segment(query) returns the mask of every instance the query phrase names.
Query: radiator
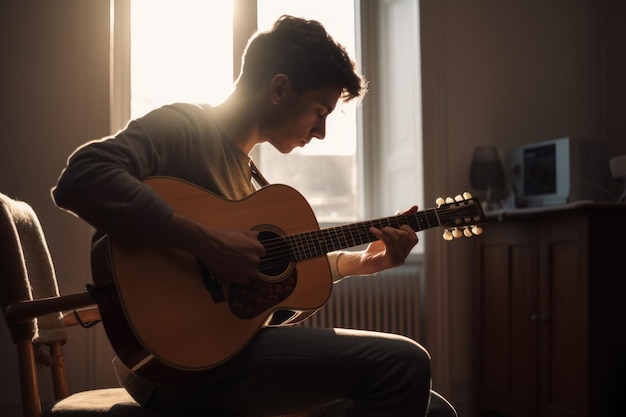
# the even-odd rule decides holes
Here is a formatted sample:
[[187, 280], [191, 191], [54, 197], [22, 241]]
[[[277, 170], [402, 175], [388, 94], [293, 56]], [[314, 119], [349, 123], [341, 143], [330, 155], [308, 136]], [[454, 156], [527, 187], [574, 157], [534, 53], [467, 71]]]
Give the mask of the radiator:
[[417, 265], [404, 265], [404, 266], [384, 271], [372, 276], [353, 277], [345, 279], [334, 285], [331, 296], [327, 304], [319, 310], [316, 314], [302, 322], [300, 326], [311, 327], [338, 327], [388, 332], [404, 335], [416, 340], [420, 340], [420, 275], [421, 267]]

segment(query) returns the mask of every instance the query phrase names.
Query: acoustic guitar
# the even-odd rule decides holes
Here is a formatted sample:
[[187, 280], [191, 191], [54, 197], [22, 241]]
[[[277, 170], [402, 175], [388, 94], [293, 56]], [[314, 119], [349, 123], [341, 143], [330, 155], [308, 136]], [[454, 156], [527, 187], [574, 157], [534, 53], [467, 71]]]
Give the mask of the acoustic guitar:
[[246, 229], [258, 231], [266, 252], [258, 267], [258, 277], [245, 284], [221, 282], [219, 277], [190, 253], [164, 248], [128, 245], [106, 235], [94, 241], [92, 249], [92, 268], [94, 283], [90, 288], [98, 303], [103, 324], [113, 348], [120, 360], [134, 373], [156, 383], [173, 383], [222, 364], [243, 349], [262, 327], [293, 325], [313, 314], [328, 301], [333, 283], [326, 253], [360, 245], [377, 240], [368, 228], [397, 227], [407, 223], [415, 232], [443, 226], [445, 239], [466, 235], [479, 234], [484, 215], [478, 200], [468, 195], [438, 202], [438, 207], [418, 212], [411, 216], [399, 215], [340, 226], [320, 229], [312, 210], [303, 196], [292, 188], [284, 185], [268, 185], [241, 201], [229, 201], [185, 181], [167, 177], [155, 177], [144, 181], [178, 213], [202, 223], [216, 225], [228, 229]]

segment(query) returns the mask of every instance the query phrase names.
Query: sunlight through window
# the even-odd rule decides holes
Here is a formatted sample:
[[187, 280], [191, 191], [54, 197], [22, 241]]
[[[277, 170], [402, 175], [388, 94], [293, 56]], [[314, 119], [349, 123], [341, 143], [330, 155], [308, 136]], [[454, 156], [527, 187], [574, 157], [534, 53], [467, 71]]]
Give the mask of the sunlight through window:
[[228, 95], [232, 88], [233, 61], [232, 22], [233, 7], [231, 1], [179, 0], [131, 0], [131, 117], [138, 117], [159, 106], [175, 102], [219, 103]]

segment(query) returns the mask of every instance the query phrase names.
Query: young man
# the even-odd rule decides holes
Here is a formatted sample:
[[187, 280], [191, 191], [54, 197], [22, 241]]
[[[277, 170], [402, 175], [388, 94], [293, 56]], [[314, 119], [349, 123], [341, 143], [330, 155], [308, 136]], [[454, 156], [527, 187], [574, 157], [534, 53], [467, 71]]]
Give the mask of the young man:
[[[150, 176], [168, 176], [185, 180], [229, 200], [240, 200], [252, 194], [263, 180], [255, 173], [248, 155], [256, 144], [268, 142], [283, 154], [325, 136], [325, 120], [338, 103], [363, 96], [366, 86], [344, 48], [333, 40], [318, 22], [283, 16], [271, 30], [252, 37], [246, 49], [242, 71], [232, 94], [220, 106], [177, 104], [162, 107], [132, 122], [115, 136], [83, 145], [72, 155], [52, 194], [57, 205], [83, 218], [101, 232], [121, 240], [146, 243], [191, 253], [214, 272], [223, 284], [244, 283], [257, 279], [259, 263], [266, 250], [255, 231], [220, 228], [220, 224], [202, 223], [176, 212], [143, 181]], [[350, 330], [283, 327], [261, 329], [241, 351], [224, 363], [185, 381], [170, 385], [153, 384], [132, 373], [118, 360], [114, 361], [120, 381], [138, 402], [147, 407], [189, 408], [213, 415], [242, 415], [269, 416], [294, 413], [335, 404], [347, 416], [425, 416], [430, 396], [429, 356], [422, 347], [410, 339], [394, 335]], [[334, 281], [346, 276], [368, 274], [401, 265], [418, 240], [415, 233], [407, 226], [369, 230], [378, 239], [361, 252], [332, 252], [328, 257]], [[416, 206], [406, 212], [415, 213]]]

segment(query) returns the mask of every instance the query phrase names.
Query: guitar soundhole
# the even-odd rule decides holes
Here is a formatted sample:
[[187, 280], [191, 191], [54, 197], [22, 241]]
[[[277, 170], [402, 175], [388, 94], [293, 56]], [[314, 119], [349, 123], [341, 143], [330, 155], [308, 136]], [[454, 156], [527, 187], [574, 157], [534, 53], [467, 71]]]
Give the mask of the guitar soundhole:
[[249, 319], [257, 316], [285, 300], [295, 289], [297, 282], [297, 273], [290, 245], [280, 235], [279, 230], [270, 226], [258, 226], [259, 239], [265, 247], [266, 255], [262, 257], [258, 268], [261, 277], [244, 284], [232, 284], [228, 292], [228, 299], [231, 310], [234, 315], [242, 319]]
[[289, 243], [286, 241], [273, 230], [261, 230], [259, 233], [259, 239], [263, 244], [266, 250], [266, 254], [261, 258], [258, 269], [261, 274], [263, 279], [270, 281], [277, 281], [287, 276], [292, 265], [293, 256]]

